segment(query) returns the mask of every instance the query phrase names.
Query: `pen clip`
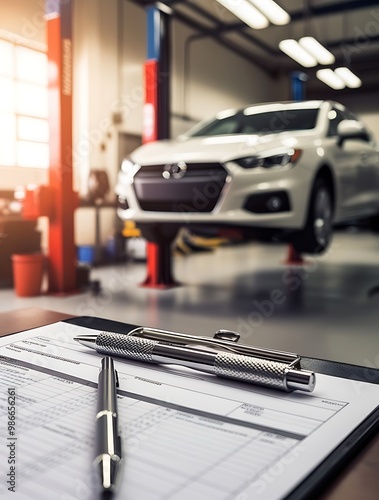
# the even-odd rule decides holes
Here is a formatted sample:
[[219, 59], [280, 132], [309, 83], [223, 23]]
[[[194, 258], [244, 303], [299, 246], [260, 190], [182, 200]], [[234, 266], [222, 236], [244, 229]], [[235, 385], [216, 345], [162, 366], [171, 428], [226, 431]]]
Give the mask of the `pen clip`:
[[135, 336], [156, 341], [162, 344], [175, 345], [180, 347], [205, 348], [217, 351], [224, 351], [242, 355], [250, 356], [284, 363], [289, 365], [290, 368], [300, 368], [300, 356], [294, 353], [263, 348], [245, 345], [237, 343], [241, 336], [236, 332], [225, 330], [220, 330], [215, 334], [213, 338], [187, 334], [151, 328], [142, 326], [135, 328], [127, 333], [128, 336]]
[[219, 329], [215, 334], [213, 338], [215, 339], [228, 341], [237, 343], [240, 339], [240, 334], [236, 332], [223, 329]]

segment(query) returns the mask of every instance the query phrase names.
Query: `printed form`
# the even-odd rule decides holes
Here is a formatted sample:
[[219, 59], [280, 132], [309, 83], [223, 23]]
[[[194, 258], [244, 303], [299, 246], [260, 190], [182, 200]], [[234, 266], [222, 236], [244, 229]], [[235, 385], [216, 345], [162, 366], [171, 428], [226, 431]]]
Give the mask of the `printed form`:
[[[119, 377], [118, 406], [124, 453], [124, 473], [118, 497], [127, 500], [219, 500], [282, 499], [305, 479], [356, 426], [379, 405], [379, 386], [318, 374], [314, 393], [285, 393], [244, 383], [236, 383], [210, 375], [176, 367], [164, 367], [114, 358]], [[94, 436], [98, 375], [102, 356], [74, 342], [73, 337], [93, 330], [61, 322], [0, 339], [0, 435], [4, 437], [0, 450], [0, 468], [1, 472], [0, 496], [23, 500], [71, 500], [96, 498], [96, 479], [92, 464], [94, 452]], [[8, 389], [15, 392], [15, 415], [13, 435], [8, 434]], [[9, 461], [14, 459], [14, 493], [9, 493]]]

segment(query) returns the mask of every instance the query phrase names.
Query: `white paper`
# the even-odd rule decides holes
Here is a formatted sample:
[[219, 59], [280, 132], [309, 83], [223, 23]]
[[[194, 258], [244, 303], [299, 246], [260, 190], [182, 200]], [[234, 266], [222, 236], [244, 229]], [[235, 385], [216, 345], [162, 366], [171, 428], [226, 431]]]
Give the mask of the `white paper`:
[[[194, 371], [178, 368], [164, 367], [114, 358], [120, 381], [118, 408], [124, 448], [124, 474], [118, 497], [127, 500], [222, 500], [279, 499], [289, 494], [379, 404], [379, 386], [317, 374], [316, 390], [310, 394], [297, 392], [288, 394], [248, 384], [236, 383]], [[92, 464], [94, 452], [94, 433], [98, 377], [101, 355], [74, 342], [74, 336], [95, 331], [61, 322], [0, 339], [0, 420], [2, 441], [0, 451], [1, 484], [0, 495], [15, 499], [66, 500], [96, 498], [96, 479]], [[13, 436], [9, 436], [8, 417], [8, 390], [14, 388], [16, 393], [16, 411]], [[14, 472], [15, 494], [10, 489], [12, 476]]]

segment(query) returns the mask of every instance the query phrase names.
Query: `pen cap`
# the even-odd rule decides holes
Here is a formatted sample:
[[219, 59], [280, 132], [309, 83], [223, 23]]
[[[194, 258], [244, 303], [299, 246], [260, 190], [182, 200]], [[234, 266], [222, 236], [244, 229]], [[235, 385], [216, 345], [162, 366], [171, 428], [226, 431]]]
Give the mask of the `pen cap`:
[[311, 392], [315, 389], [316, 378], [314, 373], [310, 371], [304, 370], [299, 370], [289, 369], [286, 374], [287, 386], [289, 390], [301, 390]]

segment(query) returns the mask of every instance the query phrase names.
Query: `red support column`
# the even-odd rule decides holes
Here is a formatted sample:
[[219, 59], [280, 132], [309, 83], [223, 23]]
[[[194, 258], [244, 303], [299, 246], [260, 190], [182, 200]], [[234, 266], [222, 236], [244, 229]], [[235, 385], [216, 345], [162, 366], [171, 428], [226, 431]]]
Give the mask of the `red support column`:
[[53, 2], [46, 0], [46, 16], [49, 74], [49, 107], [50, 153], [49, 183], [52, 199], [52, 213], [49, 219], [49, 293], [68, 293], [76, 290], [76, 257], [74, 237], [74, 211], [77, 205], [77, 199], [73, 190], [72, 159], [72, 50], [71, 27], [71, 0], [63, 2]]
[[179, 284], [172, 278], [172, 269], [171, 244], [157, 243], [153, 243], [149, 242], [147, 245], [147, 276], [142, 286], [146, 287], [159, 288], [164, 289], [173, 287]]
[[296, 250], [292, 244], [290, 244], [288, 248], [288, 254], [287, 259], [284, 264], [291, 265], [300, 265], [305, 263], [305, 262], [301, 254]]
[[[145, 84], [145, 102], [143, 114], [143, 142], [147, 143], [155, 140], [168, 138], [169, 132], [170, 111], [169, 106], [169, 57], [168, 52], [169, 44], [168, 40], [169, 25], [168, 16], [162, 12], [157, 7], [153, 6], [147, 9], [148, 45], [148, 59], [145, 64], [144, 78]], [[148, 241], [147, 246], [147, 277], [142, 286], [157, 288], [169, 288], [177, 285], [172, 276], [172, 265], [171, 244], [158, 236], [156, 242]]]
[[143, 110], [143, 135], [142, 139], [144, 143], [152, 142], [158, 140], [158, 76], [159, 70], [158, 61], [153, 59], [145, 62], [144, 71], [145, 97], [145, 102]]

